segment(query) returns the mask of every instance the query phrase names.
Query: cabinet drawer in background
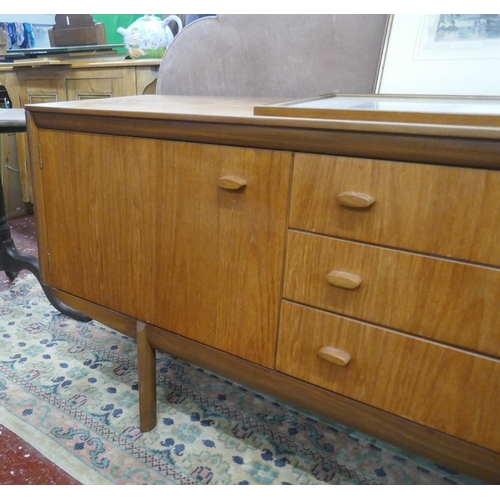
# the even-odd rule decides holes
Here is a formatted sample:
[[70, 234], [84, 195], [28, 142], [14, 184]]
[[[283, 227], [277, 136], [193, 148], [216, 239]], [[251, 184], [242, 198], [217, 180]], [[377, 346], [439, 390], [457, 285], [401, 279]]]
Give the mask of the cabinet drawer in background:
[[123, 85], [123, 80], [120, 78], [95, 78], [93, 79], [68, 79], [66, 83], [67, 89], [68, 100], [77, 100], [103, 98], [107, 98], [121, 96], [124, 94]]
[[487, 354], [500, 357], [500, 270], [477, 265], [467, 264], [328, 237], [289, 230], [284, 283], [284, 297], [297, 302], [353, 317]]
[[[290, 226], [294, 228], [351, 239], [493, 265], [500, 265], [500, 171], [440, 166], [307, 154], [296, 154], [294, 164], [290, 219]], [[351, 192], [363, 194], [373, 198], [373, 204], [364, 208], [347, 207], [341, 204], [338, 195]], [[354, 201], [355, 204], [366, 200], [366, 196]]]
[[[284, 301], [282, 307], [277, 362], [277, 370], [324, 388], [460, 438], [496, 451], [500, 451], [500, 434], [496, 431], [500, 417], [500, 362], [366, 324]], [[328, 346], [350, 354], [351, 360], [344, 366], [339, 366], [320, 358], [317, 354], [319, 350]]]

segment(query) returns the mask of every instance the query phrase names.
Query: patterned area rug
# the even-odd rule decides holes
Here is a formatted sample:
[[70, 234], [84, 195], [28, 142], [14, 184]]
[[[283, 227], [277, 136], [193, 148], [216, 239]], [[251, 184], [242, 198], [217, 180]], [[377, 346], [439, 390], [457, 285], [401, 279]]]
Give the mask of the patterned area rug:
[[35, 278], [27, 278], [0, 295], [0, 422], [38, 449], [47, 457], [84, 484], [250, 485], [401, 484], [481, 484], [480, 482], [404, 452], [377, 440], [294, 408], [168, 355], [157, 354], [158, 411], [158, 427], [147, 434], [139, 431], [136, 345], [134, 341], [94, 321], [87, 324], [79, 323], [60, 314], [48, 302]]

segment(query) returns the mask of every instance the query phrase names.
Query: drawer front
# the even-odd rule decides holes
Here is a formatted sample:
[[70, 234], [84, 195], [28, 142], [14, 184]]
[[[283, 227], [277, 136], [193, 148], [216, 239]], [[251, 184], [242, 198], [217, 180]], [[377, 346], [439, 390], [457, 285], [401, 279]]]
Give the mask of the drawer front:
[[[497, 429], [500, 418], [500, 363], [490, 359], [422, 340], [284, 301], [282, 307], [277, 362], [277, 370], [316, 385], [465, 440], [500, 452], [500, 434]], [[319, 357], [317, 352], [328, 347], [349, 354], [351, 358], [345, 366], [340, 366]]]
[[[500, 171], [450, 167], [317, 155], [297, 154], [294, 163], [290, 224], [294, 228], [351, 239], [493, 265], [500, 265]], [[341, 204], [367, 205], [372, 201], [371, 205], [358, 208]], [[354, 192], [362, 195], [348, 195]]]
[[123, 80], [120, 76], [116, 78], [99, 78], [77, 79], [68, 79], [66, 83], [67, 87], [68, 100], [78, 100], [115, 97], [124, 95], [123, 88]]
[[20, 81], [21, 99], [21, 105], [30, 104], [36, 104], [53, 102], [64, 101], [66, 100], [66, 93], [65, 84], [63, 79], [51, 79], [29, 80], [23, 80], [21, 77]]
[[500, 356], [500, 270], [456, 262], [322, 236], [289, 230], [284, 285], [284, 297], [297, 302], [339, 313], [494, 356]]

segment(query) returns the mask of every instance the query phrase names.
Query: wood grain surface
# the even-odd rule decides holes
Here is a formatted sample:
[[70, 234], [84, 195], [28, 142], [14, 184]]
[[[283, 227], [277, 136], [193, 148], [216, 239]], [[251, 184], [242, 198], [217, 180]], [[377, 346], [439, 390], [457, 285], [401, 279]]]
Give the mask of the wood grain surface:
[[[499, 477], [500, 443], [495, 429], [499, 418], [500, 370], [498, 339], [500, 274], [500, 127], [451, 126], [432, 123], [421, 124], [301, 119], [254, 116], [255, 99], [137, 96], [27, 106], [34, 180], [41, 264], [44, 278], [64, 298], [131, 335], [136, 319], [140, 322], [143, 393], [141, 419], [146, 428], [154, 424], [153, 349], [162, 350], [379, 437], [488, 480]], [[340, 361], [341, 367], [324, 360], [318, 354]], [[220, 179], [233, 179], [229, 187], [217, 185]]]
[[[278, 349], [277, 370], [292, 376], [427, 426], [499, 452], [500, 448], [500, 436], [497, 431], [500, 403], [500, 362], [386, 330], [300, 305], [284, 302], [282, 309], [280, 339]], [[319, 358], [316, 352], [326, 345], [342, 350], [352, 356], [347, 366], [336, 366]]]
[[[294, 163], [290, 224], [294, 228], [383, 245], [493, 265], [500, 265], [500, 195], [500, 171], [470, 169], [332, 156], [297, 154]], [[341, 206], [336, 196], [345, 191], [360, 191], [371, 195], [377, 200], [368, 208], [353, 208]]]
[[[498, 340], [498, 327], [500, 323], [500, 270], [358, 243], [295, 231], [289, 231], [285, 276], [284, 297], [294, 301], [350, 316], [494, 356], [500, 356], [500, 346]], [[358, 275], [362, 281], [357, 288], [347, 289], [331, 285], [328, 276], [333, 268]]]
[[[47, 249], [51, 260], [49, 281], [55, 287], [144, 321], [184, 335], [267, 366], [273, 366], [280, 292], [291, 154], [278, 152], [115, 137], [57, 132], [41, 130], [39, 139], [43, 144], [43, 190], [47, 228]], [[223, 190], [216, 181], [225, 174], [245, 178], [248, 185], [240, 191]]]

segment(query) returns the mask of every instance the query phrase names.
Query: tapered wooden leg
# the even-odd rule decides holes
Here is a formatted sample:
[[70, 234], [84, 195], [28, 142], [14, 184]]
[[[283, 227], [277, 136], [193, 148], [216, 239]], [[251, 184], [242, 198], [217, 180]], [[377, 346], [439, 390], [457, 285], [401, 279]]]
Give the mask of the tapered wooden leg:
[[146, 432], [151, 430], [157, 425], [156, 400], [156, 362], [155, 364], [156, 353], [149, 343], [147, 335], [147, 325], [141, 322], [137, 322], [138, 359], [139, 397], [140, 425], [141, 432]]

